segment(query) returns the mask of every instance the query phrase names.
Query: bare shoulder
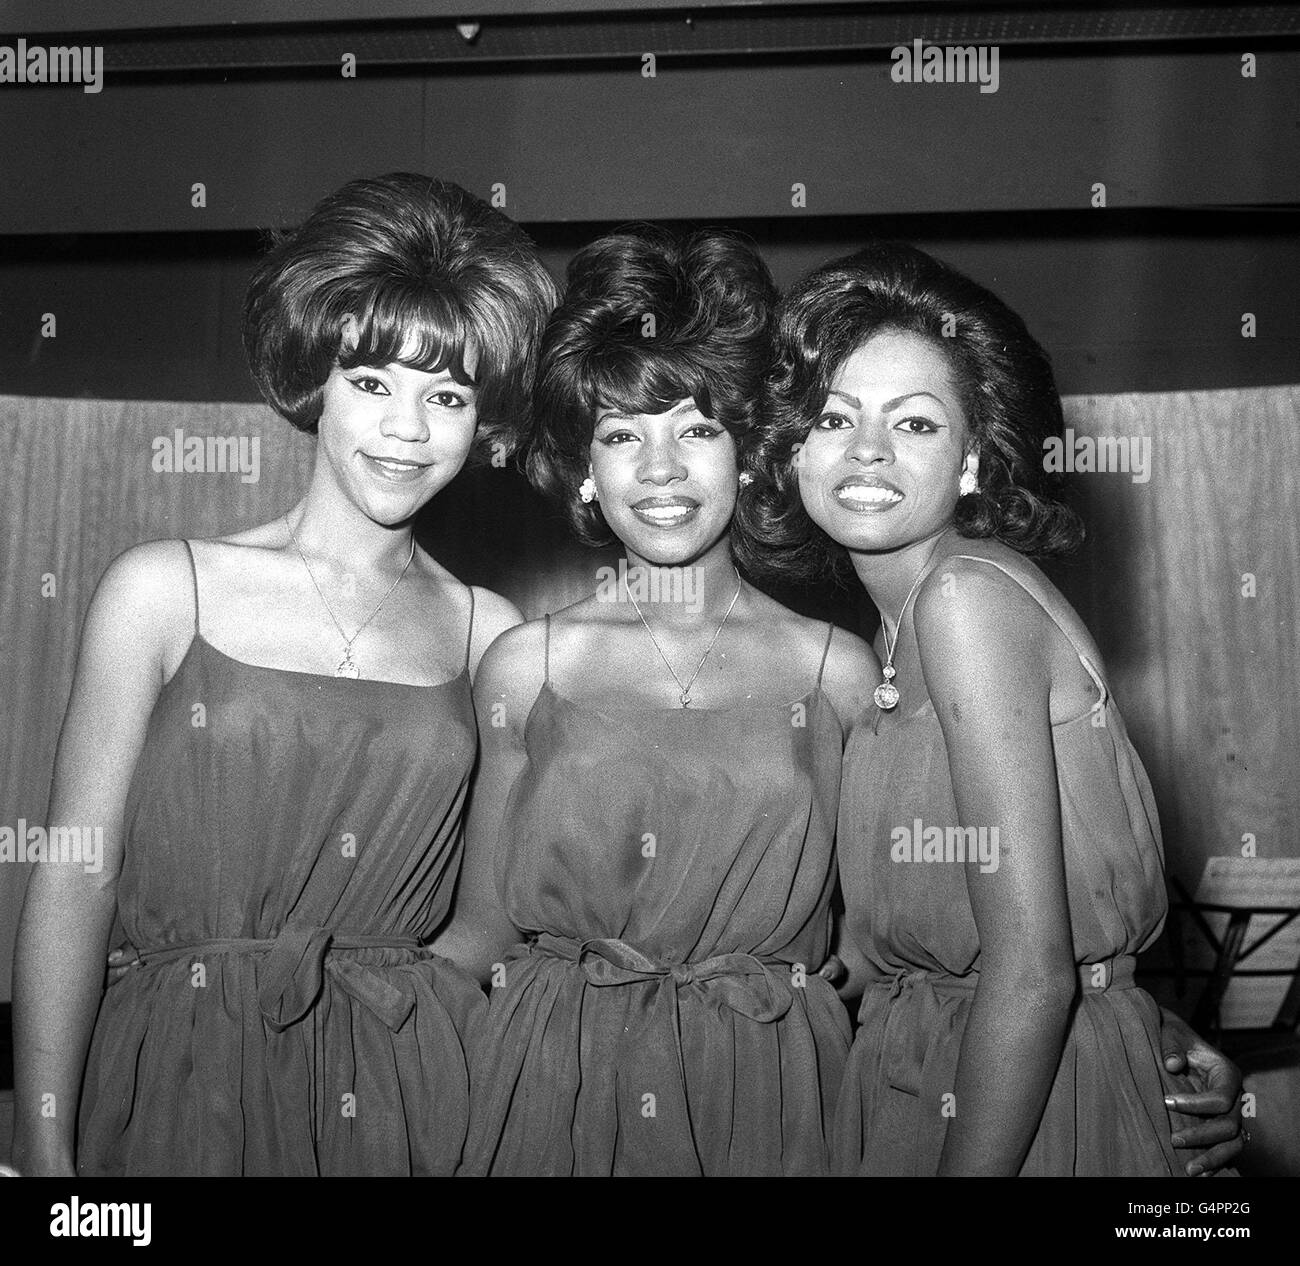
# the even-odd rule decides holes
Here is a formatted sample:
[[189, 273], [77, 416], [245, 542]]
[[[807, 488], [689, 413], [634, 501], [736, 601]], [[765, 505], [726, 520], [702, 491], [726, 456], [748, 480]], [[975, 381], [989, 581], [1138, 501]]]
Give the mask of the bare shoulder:
[[543, 619], [509, 625], [497, 635], [480, 658], [475, 676], [475, 696], [486, 702], [533, 701], [545, 680], [547, 630]]
[[963, 644], [975, 646], [991, 638], [1018, 646], [1041, 637], [1050, 623], [1040, 589], [1055, 591], [1040, 570], [1029, 561], [996, 541], [963, 542], [960, 552], [938, 561], [918, 590], [915, 601], [915, 625], [918, 642], [923, 651], [928, 642], [942, 641], [948, 648]]
[[846, 729], [872, 704], [872, 693], [882, 680], [879, 659], [868, 643], [859, 636], [836, 626], [832, 635], [823, 676], [823, 691], [831, 700]]
[[167, 674], [189, 644], [194, 625], [194, 593], [190, 557], [184, 540], [161, 540], [134, 545], [116, 557], [105, 571], [89, 604], [82, 635], [83, 650], [93, 655], [97, 648], [129, 648], [136, 663], [147, 663]]
[[470, 586], [473, 602], [473, 626], [471, 632], [470, 663], [472, 672], [476, 672], [489, 648], [507, 631], [522, 624], [523, 616], [517, 607], [507, 599], [493, 591], [477, 586]]
[[169, 624], [177, 618], [192, 625], [193, 613], [193, 586], [190, 554], [183, 540], [157, 540], [130, 547], [112, 561], [101, 578], [91, 603], [95, 611], [133, 620], [145, 618]]

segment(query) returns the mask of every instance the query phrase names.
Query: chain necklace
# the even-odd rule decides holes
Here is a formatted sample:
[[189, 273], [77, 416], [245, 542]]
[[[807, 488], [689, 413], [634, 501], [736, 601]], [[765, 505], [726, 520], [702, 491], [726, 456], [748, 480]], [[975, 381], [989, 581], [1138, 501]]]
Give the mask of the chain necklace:
[[698, 665], [688, 681], [683, 685], [641, 610], [627, 583], [626, 572], [624, 576], [624, 583], [628, 596], [637, 614], [678, 687], [680, 705], [684, 709], [691, 705], [690, 692], [693, 685], [714, 647], [738, 600], [741, 590], [741, 581], [738, 570], [736, 570], [737, 585], [736, 590], [724, 616]]
[[333, 673], [337, 677], [359, 678], [361, 670], [352, 658], [352, 645], [365, 629], [374, 619], [405, 576], [414, 556], [416, 542], [413, 532], [410, 553], [398, 577], [376, 607], [351, 637], [347, 636], [319, 585], [298, 541], [287, 514], [283, 517], [291, 538], [315, 589], [344, 643], [344, 655]]
[[904, 601], [896, 623], [892, 643], [885, 630], [886, 659], [882, 667], [883, 682], [874, 689], [873, 698], [878, 707], [887, 711], [896, 707], [900, 699], [900, 693], [891, 681], [896, 675], [896, 670], [893, 665], [893, 659], [906, 610], [921, 581], [928, 573], [928, 568], [923, 566]]

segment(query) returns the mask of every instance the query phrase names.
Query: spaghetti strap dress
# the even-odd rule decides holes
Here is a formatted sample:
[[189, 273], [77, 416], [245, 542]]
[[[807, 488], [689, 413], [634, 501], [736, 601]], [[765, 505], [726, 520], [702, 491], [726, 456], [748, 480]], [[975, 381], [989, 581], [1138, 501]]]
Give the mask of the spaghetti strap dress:
[[[869, 1175], [935, 1175], [952, 1111], [955, 1072], [980, 966], [980, 948], [963, 866], [943, 860], [949, 829], [959, 827], [944, 737], [930, 701], [881, 733], [867, 717], [854, 728], [847, 743], [837, 851], [849, 934], [867, 958], [876, 977], [867, 985], [837, 1114], [834, 1146], [836, 1171]], [[1157, 1004], [1133, 982], [1134, 957], [1157, 937], [1167, 914], [1162, 849], [1152, 788], [1103, 679], [1061, 619], [1044, 607], [1071, 644], [1099, 693], [1090, 711], [1051, 728], [1058, 779], [1068, 907], [1080, 984], [1077, 1002], [1042, 1119], [1021, 1171], [1023, 1175], [1182, 1175], [1184, 1159], [1173, 1149], [1165, 1085], [1185, 1084], [1162, 1070]], [[986, 865], [992, 862], [992, 840], [971, 841]], [[1023, 579], [995, 560], [961, 555], [998, 568], [1023, 586]]]
[[460, 823], [477, 742], [467, 663], [454, 678], [431, 688], [262, 667], [231, 659], [202, 638], [195, 572], [195, 630], [187, 653], [156, 702], [128, 792], [124, 817], [125, 861], [118, 885], [118, 914], [141, 963], [107, 990], [95, 1025], [83, 1088], [77, 1165], [84, 1175], [435, 1175], [452, 1173], [461, 1159], [468, 1114], [468, 1049], [486, 1000], [470, 976], [420, 945], [447, 913], [459, 863]]
[[529, 939], [508, 957], [492, 988], [474, 1090], [465, 1173], [521, 1175], [816, 1175], [828, 1171], [827, 1130], [849, 1043], [847, 1015], [833, 988], [815, 973], [826, 958], [842, 743], [841, 724], [818, 682], [800, 701], [720, 709], [602, 709], [565, 699], [549, 683], [549, 622], [546, 678], [525, 724], [526, 765], [511, 789], [494, 862], [503, 908]]

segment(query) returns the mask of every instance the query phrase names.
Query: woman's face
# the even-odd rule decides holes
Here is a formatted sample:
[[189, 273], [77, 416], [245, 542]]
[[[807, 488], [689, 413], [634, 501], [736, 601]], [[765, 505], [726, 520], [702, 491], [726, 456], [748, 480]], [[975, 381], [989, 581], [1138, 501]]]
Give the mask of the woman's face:
[[[410, 518], [454, 477], [463, 466], [473, 445], [477, 418], [477, 390], [460, 384], [446, 371], [431, 373], [394, 362], [384, 366], [358, 366], [344, 370], [335, 365], [323, 389], [323, 407], [318, 429], [321, 452], [349, 499], [373, 521], [390, 526]], [[477, 358], [467, 349], [465, 369], [473, 377]]]
[[890, 551], [932, 537], [952, 523], [962, 469], [976, 470], [977, 458], [965, 455], [970, 433], [945, 355], [928, 339], [909, 333], [885, 330], [858, 347], [836, 371], [823, 408], [795, 458], [800, 494], [808, 514], [832, 539], [853, 551]]
[[628, 415], [605, 409], [598, 414], [590, 447], [591, 470], [603, 516], [629, 552], [652, 565], [675, 566], [693, 561], [725, 537], [734, 510], [738, 484], [737, 453], [732, 435], [721, 425], [703, 416], [689, 397], [664, 413]]

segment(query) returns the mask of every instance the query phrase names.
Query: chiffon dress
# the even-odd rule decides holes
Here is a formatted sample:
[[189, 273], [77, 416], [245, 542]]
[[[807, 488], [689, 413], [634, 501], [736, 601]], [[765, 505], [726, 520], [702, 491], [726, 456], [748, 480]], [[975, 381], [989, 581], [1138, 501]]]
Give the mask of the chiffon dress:
[[120, 919], [141, 963], [108, 989], [95, 1026], [83, 1089], [78, 1154], [81, 1174], [189, 1175], [450, 1174], [461, 1160], [468, 1110], [468, 1046], [486, 999], [472, 978], [419, 944], [447, 913], [459, 861], [460, 823], [477, 742], [467, 663], [450, 681], [429, 688], [260, 667], [229, 658], [202, 637], [195, 573], [195, 629], [188, 652], [156, 702], [128, 792], [124, 819], [125, 861], [117, 889]]
[[820, 681], [799, 701], [714, 709], [599, 708], [564, 698], [549, 683], [549, 621], [546, 676], [523, 731], [528, 760], [510, 792], [494, 864], [504, 909], [528, 938], [507, 959], [493, 989], [477, 1064], [465, 1173], [580, 1175], [821, 1174], [828, 1171], [827, 1130], [849, 1043], [847, 1015], [833, 988], [815, 973], [827, 956], [835, 820], [842, 754], [842, 727]]
[[[850, 937], [867, 957], [876, 977], [866, 987], [837, 1114], [834, 1145], [836, 1171], [869, 1175], [935, 1175], [951, 1114], [962, 1107], [951, 1098], [962, 1040], [980, 970], [980, 949], [962, 864], [945, 861], [893, 860], [896, 831], [959, 826], [945, 743], [933, 705], [928, 700], [918, 711], [877, 733], [869, 718], [854, 728], [847, 744], [838, 836], [839, 866]], [[1162, 1070], [1158, 1006], [1133, 980], [1134, 959], [1161, 931], [1166, 911], [1162, 850], [1152, 789], [1106, 685], [1063, 621], [1048, 609], [1094, 682], [1099, 695], [1089, 712], [1053, 727], [1068, 903], [1079, 983], [1076, 1005], [1046, 1107], [1021, 1172], [1026, 1175], [1182, 1175], [1183, 1161], [1172, 1148], [1164, 1084], [1187, 1085]], [[997, 567], [1023, 585], [1016, 573], [989, 559], [974, 559]]]

